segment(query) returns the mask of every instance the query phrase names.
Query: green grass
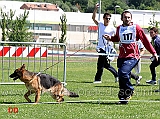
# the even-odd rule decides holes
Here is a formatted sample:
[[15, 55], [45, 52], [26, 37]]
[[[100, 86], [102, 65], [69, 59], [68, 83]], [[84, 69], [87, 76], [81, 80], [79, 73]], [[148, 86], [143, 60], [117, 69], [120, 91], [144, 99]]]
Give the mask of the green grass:
[[[160, 92], [152, 92], [160, 87], [158, 85], [152, 86], [145, 83], [146, 80], [151, 79], [151, 75], [149, 69], [149, 65], [150, 63], [148, 59], [142, 66], [141, 74], [139, 74], [143, 76], [140, 86], [135, 86], [135, 93], [128, 105], [117, 105], [118, 97], [117, 99], [117, 94], [119, 90], [118, 83], [114, 83], [114, 78], [112, 74], [108, 71], [104, 70], [102, 78], [103, 82], [102, 84], [93, 84], [94, 77], [96, 72], [96, 66], [97, 58], [77, 58], [67, 58], [67, 88], [72, 91], [77, 93], [81, 96], [78, 98], [73, 98], [65, 97], [65, 102], [59, 104], [54, 101], [48, 94], [42, 94], [40, 101], [40, 104], [35, 105], [33, 104], [26, 104], [26, 100], [25, 100], [23, 96], [26, 91], [25, 85], [0, 85], [0, 119], [9, 119], [13, 118], [22, 119], [38, 119], [36, 118], [43, 119], [52, 119], [50, 118], [57, 119], [137, 119], [135, 118], [142, 119], [159, 119], [160, 113], [159, 109], [160, 107]], [[16, 114], [12, 113], [8, 113], [8, 107], [18, 107], [18, 113]], [[157, 70], [157, 77], [160, 77], [159, 70], [160, 72], [160, 67], [157, 67], [156, 72]], [[34, 95], [30, 96], [32, 101], [34, 101]], [[116, 68], [116, 64], [115, 62], [111, 64]], [[63, 70], [59, 70], [59, 74], [62, 74]], [[131, 79], [132, 83], [135, 84], [135, 80]], [[24, 102], [25, 104], [20, 104]], [[6, 104], [8, 105], [1, 105]]]

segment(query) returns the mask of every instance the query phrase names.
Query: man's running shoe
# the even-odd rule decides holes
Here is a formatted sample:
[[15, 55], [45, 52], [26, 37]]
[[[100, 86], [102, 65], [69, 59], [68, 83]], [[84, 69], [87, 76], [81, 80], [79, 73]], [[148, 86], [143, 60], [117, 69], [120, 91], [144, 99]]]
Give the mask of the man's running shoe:
[[152, 80], [149, 80], [145, 82], [149, 84], [156, 85], [157, 84], [156, 81]]
[[119, 104], [128, 104], [128, 100], [127, 100], [123, 98], [122, 97], [118, 103]]
[[92, 83], [97, 84], [102, 83], [102, 81], [95, 81]]

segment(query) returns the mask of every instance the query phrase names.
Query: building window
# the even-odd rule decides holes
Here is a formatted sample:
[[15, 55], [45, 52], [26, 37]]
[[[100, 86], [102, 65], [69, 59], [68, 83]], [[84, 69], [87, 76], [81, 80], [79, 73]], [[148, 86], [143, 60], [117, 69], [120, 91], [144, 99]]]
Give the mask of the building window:
[[45, 27], [44, 26], [40, 26], [39, 29], [40, 30], [45, 30]]
[[46, 30], [52, 30], [52, 27], [50, 26], [46, 26]]
[[35, 25], [34, 30], [39, 30], [39, 28], [40, 27], [36, 26]]
[[80, 32], [80, 27], [76, 27], [76, 32]]
[[48, 33], [34, 33], [34, 35], [41, 36], [52, 36], [52, 34]]

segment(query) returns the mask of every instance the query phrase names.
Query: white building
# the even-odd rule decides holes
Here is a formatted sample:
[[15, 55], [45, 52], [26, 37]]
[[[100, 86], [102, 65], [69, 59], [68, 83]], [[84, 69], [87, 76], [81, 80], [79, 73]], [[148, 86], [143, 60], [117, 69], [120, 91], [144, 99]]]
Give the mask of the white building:
[[[32, 10], [27, 10], [29, 11], [29, 15], [27, 20], [31, 23], [34, 28], [32, 26], [30, 30], [31, 31], [35, 34], [37, 42], [52, 42], [52, 38], [59, 39], [61, 35], [60, 25], [59, 27], [60, 21], [60, 16], [65, 13], [67, 18], [67, 44], [88, 44], [90, 40], [97, 40], [97, 35], [98, 35], [97, 31], [94, 30], [96, 29], [89, 29], [93, 27], [90, 26], [95, 26], [95, 25], [92, 20], [92, 13], [69, 12], [64, 12], [59, 7], [59, 11], [52, 11]], [[133, 16], [133, 22], [139, 24], [142, 28], [146, 28], [149, 26], [149, 22], [153, 17], [153, 12], [155, 15], [155, 19], [156, 21], [160, 21], [160, 13], [159, 11], [141, 10], [133, 10], [129, 9]], [[17, 16], [25, 12], [24, 11], [24, 10], [19, 8], [25, 3], [28, 3], [37, 5], [38, 4], [51, 4], [49, 3], [48, 3], [28, 2], [10, 1], [0, 1], [0, 8], [8, 14], [10, 9], [14, 10]], [[115, 19], [117, 26], [121, 24], [122, 24], [122, 22], [120, 18], [120, 14], [112, 14], [111, 24], [112, 23], [113, 23]], [[100, 18], [102, 21], [103, 13], [102, 15], [101, 13]], [[97, 20], [99, 14], [97, 12]], [[148, 34], [146, 33], [149, 39], [150, 38]], [[0, 39], [2, 36], [0, 32], [0, 34]], [[54, 41], [58, 43], [58, 40]]]

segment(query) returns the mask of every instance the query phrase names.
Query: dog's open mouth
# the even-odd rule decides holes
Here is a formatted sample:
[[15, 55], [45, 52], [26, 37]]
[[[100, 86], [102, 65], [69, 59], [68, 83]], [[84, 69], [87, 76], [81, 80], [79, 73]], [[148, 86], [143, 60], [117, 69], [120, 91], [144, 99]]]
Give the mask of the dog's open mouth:
[[12, 79], [15, 80], [16, 80], [20, 77], [18, 76], [17, 76]]
[[13, 76], [11, 74], [9, 77], [14, 79], [12, 80], [16, 80], [20, 77], [18, 76]]

